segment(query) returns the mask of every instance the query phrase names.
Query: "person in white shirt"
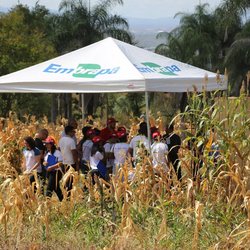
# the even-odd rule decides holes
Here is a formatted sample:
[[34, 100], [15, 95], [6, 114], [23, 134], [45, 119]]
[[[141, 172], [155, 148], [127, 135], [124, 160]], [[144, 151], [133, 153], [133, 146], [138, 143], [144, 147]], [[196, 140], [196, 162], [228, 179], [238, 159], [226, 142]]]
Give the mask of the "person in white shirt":
[[[74, 127], [73, 128], [76, 132], [78, 125], [77, 121], [73, 118], [72, 118], [68, 120], [68, 126]], [[77, 140], [76, 133], [74, 133], [74, 135], [72, 137], [75, 143], [76, 146], [77, 144]], [[61, 138], [67, 136], [66, 131], [65, 133], [65, 129], [62, 131]]]
[[169, 169], [167, 163], [168, 145], [160, 141], [161, 137], [160, 133], [158, 131], [154, 133], [153, 133], [152, 137], [154, 141], [151, 147], [152, 160], [153, 166], [156, 171], [161, 169], [159, 168], [161, 168], [166, 171], [170, 170]]
[[91, 140], [93, 141], [93, 145], [91, 151], [90, 162], [90, 166], [91, 170], [90, 173], [92, 177], [92, 183], [95, 184], [95, 179], [94, 181], [95, 175], [104, 179], [106, 179], [107, 175], [107, 169], [105, 164], [104, 163], [104, 154], [105, 154], [103, 146], [103, 140], [100, 136], [96, 136]]
[[[25, 147], [23, 151], [24, 158], [23, 165], [24, 170], [24, 174], [31, 174], [30, 177], [30, 183], [32, 186], [34, 182], [35, 184], [35, 176], [31, 173], [35, 170], [39, 179], [41, 186], [42, 184], [42, 173], [41, 158], [41, 154], [38, 148], [35, 147], [35, 141], [32, 137], [28, 136], [24, 138], [24, 145]], [[37, 190], [36, 185], [34, 185], [34, 193]], [[43, 187], [41, 187], [41, 191], [43, 194]]]
[[90, 161], [91, 151], [93, 144], [92, 140], [95, 135], [95, 131], [93, 129], [89, 129], [86, 133], [86, 140], [83, 142], [82, 147], [82, 151], [81, 168], [82, 173], [86, 174], [87, 173], [89, 169]]
[[148, 152], [150, 148], [149, 142], [147, 136], [147, 125], [145, 122], [141, 122], [140, 125], [138, 132], [138, 135], [133, 138], [132, 139], [130, 143], [128, 151], [128, 155], [132, 157], [132, 162], [136, 167], [136, 163], [141, 159], [139, 158], [144, 156], [149, 153]]
[[129, 147], [129, 145], [127, 142], [127, 135], [126, 131], [118, 131], [117, 134], [119, 141], [119, 142], [115, 144], [111, 150], [114, 154], [114, 160], [113, 175], [115, 175], [120, 167], [124, 164], [126, 160]]
[[63, 158], [63, 163], [65, 166], [68, 165], [72, 166], [75, 170], [78, 170], [78, 161], [76, 145], [74, 140], [73, 137], [75, 134], [76, 133], [74, 127], [70, 126], [66, 126], [65, 128], [65, 132], [66, 136], [61, 137], [59, 141], [59, 148], [62, 154]]
[[113, 132], [110, 136], [110, 137], [106, 142], [104, 145], [105, 154], [106, 164], [108, 174], [112, 174], [112, 173], [114, 166], [114, 161], [115, 157], [114, 156], [114, 151], [113, 153], [112, 149], [114, 146], [118, 141], [117, 132]]
[[[69, 166], [73, 167], [77, 172], [79, 169], [78, 155], [75, 142], [73, 138], [76, 132], [73, 126], [66, 126], [65, 128], [65, 132], [66, 136], [61, 137], [59, 141], [59, 148], [62, 154], [63, 161], [63, 165], [64, 165], [66, 172], [69, 168]], [[69, 192], [68, 194], [70, 197], [70, 192], [72, 188], [73, 179], [71, 178], [70, 177], [68, 181], [66, 184], [67, 191]]]

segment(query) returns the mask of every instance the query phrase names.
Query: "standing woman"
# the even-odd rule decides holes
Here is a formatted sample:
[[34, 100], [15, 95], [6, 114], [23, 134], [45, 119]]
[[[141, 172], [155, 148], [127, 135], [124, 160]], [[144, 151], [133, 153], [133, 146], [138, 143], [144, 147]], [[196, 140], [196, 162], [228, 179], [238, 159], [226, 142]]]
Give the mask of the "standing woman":
[[62, 156], [61, 152], [56, 148], [54, 138], [50, 136], [48, 136], [45, 141], [45, 143], [47, 151], [44, 158], [44, 163], [43, 163], [47, 171], [48, 185], [47, 183], [46, 194], [47, 197], [51, 197], [53, 193], [53, 190], [57, 195], [59, 200], [62, 201], [63, 199], [63, 195], [60, 186], [60, 181], [62, 177], [62, 172], [61, 168], [63, 159]]
[[[24, 146], [25, 146], [23, 150], [24, 160], [23, 165], [25, 170], [24, 173], [28, 173], [29, 174], [34, 170], [38, 171], [37, 172], [38, 177], [41, 181], [42, 175], [41, 156], [41, 154], [38, 148], [37, 149], [35, 145], [35, 141], [32, 137], [28, 136], [24, 138]], [[35, 181], [35, 176], [32, 174], [30, 177], [30, 184], [32, 185]], [[36, 191], [36, 187], [34, 187], [34, 191]]]

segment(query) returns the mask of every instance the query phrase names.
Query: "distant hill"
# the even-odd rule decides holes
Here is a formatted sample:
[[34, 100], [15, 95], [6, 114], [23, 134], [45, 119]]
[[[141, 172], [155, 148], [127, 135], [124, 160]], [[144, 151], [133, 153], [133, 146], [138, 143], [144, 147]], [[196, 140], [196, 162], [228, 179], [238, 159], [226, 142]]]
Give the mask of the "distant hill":
[[156, 36], [159, 31], [166, 31], [168, 32], [177, 27], [179, 23], [179, 19], [167, 17], [167, 18], [152, 19], [146, 18], [127, 18], [128, 20], [131, 32], [134, 34], [137, 45], [146, 49], [152, 50], [153, 51], [157, 45], [165, 41], [158, 39], [156, 39]]

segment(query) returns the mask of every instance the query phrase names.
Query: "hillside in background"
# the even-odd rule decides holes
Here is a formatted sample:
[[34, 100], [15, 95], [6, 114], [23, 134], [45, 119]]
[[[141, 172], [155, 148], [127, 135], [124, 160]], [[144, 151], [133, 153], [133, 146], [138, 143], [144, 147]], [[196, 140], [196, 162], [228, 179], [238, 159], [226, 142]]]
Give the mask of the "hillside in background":
[[[154, 19], [146, 18], [139, 18], [129, 17], [127, 19], [129, 23], [130, 29], [135, 38], [135, 40], [137, 44], [137, 46], [153, 51], [157, 45], [164, 41], [157, 39], [156, 40], [156, 36], [159, 31], [165, 31], [169, 32], [170, 31], [174, 28], [178, 26], [179, 22], [179, 19], [170, 17]], [[0, 14], [1, 12], [5, 13], [9, 11], [9, 8], [5, 8], [0, 6]]]
[[162, 31], [166, 31], [168, 32], [177, 27], [179, 23], [179, 19], [176, 18], [176, 19], [169, 17], [165, 18], [154, 19], [144, 18], [128, 18], [128, 20], [130, 27], [131, 32], [134, 34], [135, 39], [137, 43], [137, 46], [145, 48], [153, 51], [157, 45], [158, 45], [162, 42], [166, 42], [165, 41], [160, 39], [156, 39], [156, 36], [158, 32]]

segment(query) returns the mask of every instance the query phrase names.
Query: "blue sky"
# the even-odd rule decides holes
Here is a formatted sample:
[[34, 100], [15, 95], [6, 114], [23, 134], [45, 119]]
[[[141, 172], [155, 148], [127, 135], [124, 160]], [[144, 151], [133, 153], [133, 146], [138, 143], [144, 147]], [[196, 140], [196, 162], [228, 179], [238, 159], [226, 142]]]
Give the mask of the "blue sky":
[[[166, 17], [172, 17], [178, 12], [190, 12], [190, 13], [194, 11], [194, 7], [200, 3], [209, 3], [210, 9], [212, 10], [216, 8], [223, 0], [211, 0], [207, 1], [203, 0], [124, 0], [124, 6], [119, 6], [114, 9], [114, 13], [120, 14], [124, 17], [147, 18], [153, 18], [151, 19]], [[33, 7], [38, 0], [0, 0], [0, 7], [8, 8], [12, 7], [18, 3], [26, 4], [29, 6]], [[54, 10], [58, 10], [58, 7], [61, 0], [41, 0], [38, 2], [42, 5], [44, 5], [49, 9]], [[87, 2], [90, 1], [91, 5], [93, 5], [99, 2], [98, 0], [87, 0]]]

